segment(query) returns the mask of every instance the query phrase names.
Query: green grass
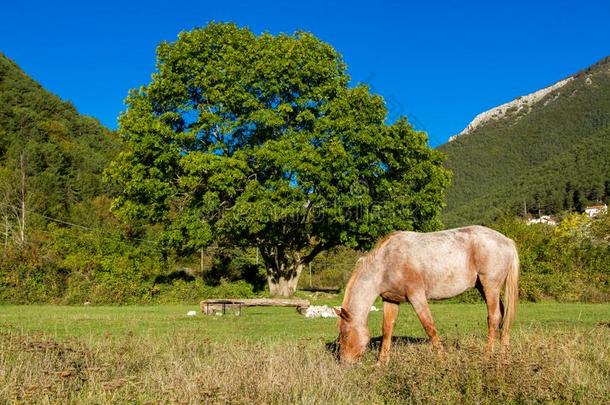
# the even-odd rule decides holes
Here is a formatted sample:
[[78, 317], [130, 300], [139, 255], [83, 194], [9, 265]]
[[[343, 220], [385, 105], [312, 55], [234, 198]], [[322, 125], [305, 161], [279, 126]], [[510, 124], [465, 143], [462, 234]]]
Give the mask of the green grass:
[[[27, 306], [0, 306], [0, 329], [25, 333], [42, 332], [49, 336], [61, 339], [75, 337], [94, 341], [112, 336], [128, 335], [155, 337], [160, 337], [177, 333], [203, 337], [219, 342], [238, 340], [259, 341], [293, 341], [316, 338], [330, 340], [337, 336], [336, 319], [308, 319], [299, 315], [291, 308], [252, 307], [243, 309], [241, 317], [229, 312], [224, 316], [202, 316], [195, 305], [123, 306], [68, 306], [32, 305]], [[521, 303], [519, 307], [514, 330], [537, 328], [547, 329], [582, 328], [591, 328], [600, 322], [610, 322], [610, 304]], [[486, 333], [486, 310], [484, 304], [457, 304], [433, 303], [431, 307], [440, 336], [455, 337], [472, 334], [484, 337]], [[408, 305], [401, 305], [395, 335], [425, 337], [423, 330], [412, 308]], [[382, 303], [376, 302], [379, 312], [371, 312], [368, 324], [374, 337], [381, 334]], [[198, 317], [186, 317], [187, 310], [197, 310]], [[324, 300], [327, 305], [340, 305], [339, 300]]]
[[[208, 403], [531, 403], [547, 402], [607, 403], [610, 396], [610, 304], [524, 303], [520, 305], [510, 352], [487, 361], [483, 357], [486, 332], [484, 304], [434, 303], [431, 308], [446, 349], [442, 355], [435, 352], [429, 344], [402, 343], [393, 345], [390, 364], [382, 369], [373, 368], [376, 352], [369, 352], [360, 366], [352, 367], [341, 366], [325, 346], [337, 336], [335, 319], [306, 319], [289, 308], [247, 308], [240, 315], [186, 317], [186, 311], [198, 308], [190, 305], [136, 306], [0, 306], [0, 403], [154, 403], [163, 402]], [[424, 333], [412, 309], [403, 304], [396, 328], [396, 336], [425, 337]], [[382, 311], [370, 313], [370, 326], [373, 336], [380, 335]], [[323, 303], [338, 304], [336, 299], [326, 299]]]

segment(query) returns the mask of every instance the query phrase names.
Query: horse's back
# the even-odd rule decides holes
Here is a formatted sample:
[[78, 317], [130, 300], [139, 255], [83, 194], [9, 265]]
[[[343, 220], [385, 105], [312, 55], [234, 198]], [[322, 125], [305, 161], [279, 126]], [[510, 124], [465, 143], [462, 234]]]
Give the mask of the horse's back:
[[392, 264], [384, 270], [391, 273], [385, 277], [395, 286], [401, 278], [408, 288], [413, 288], [414, 283], [422, 283], [416, 288], [425, 288], [427, 298], [437, 299], [455, 296], [474, 286], [479, 275], [497, 271], [496, 262], [506, 261], [514, 248], [513, 242], [498, 232], [482, 226], [471, 226], [430, 233], [402, 232], [396, 233], [385, 245], [386, 254]]
[[503, 271], [505, 266], [508, 266], [516, 253], [516, 246], [513, 240], [494, 230], [483, 226], [473, 226], [471, 227], [461, 228], [463, 231], [471, 233], [471, 259], [479, 274], [487, 274], [491, 272]]

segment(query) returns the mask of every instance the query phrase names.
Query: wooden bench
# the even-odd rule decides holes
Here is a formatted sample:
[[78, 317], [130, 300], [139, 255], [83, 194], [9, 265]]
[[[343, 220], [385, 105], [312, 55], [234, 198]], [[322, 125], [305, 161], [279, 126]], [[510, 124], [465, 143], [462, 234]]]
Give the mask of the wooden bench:
[[283, 307], [295, 307], [298, 313], [304, 314], [310, 304], [309, 300], [293, 299], [208, 299], [200, 302], [200, 307], [203, 314], [209, 315], [217, 313], [225, 314], [227, 309], [237, 309], [236, 314], [240, 314], [242, 307], [264, 306]]

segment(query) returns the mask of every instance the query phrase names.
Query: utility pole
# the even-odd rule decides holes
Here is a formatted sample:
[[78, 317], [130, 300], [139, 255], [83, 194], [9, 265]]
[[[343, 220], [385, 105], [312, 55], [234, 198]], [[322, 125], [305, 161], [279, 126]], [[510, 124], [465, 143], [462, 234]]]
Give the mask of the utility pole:
[[4, 248], [5, 246], [4, 252], [5, 256], [8, 249], [8, 243], [9, 227], [8, 216], [6, 216], [4, 217], [5, 221], [5, 227]]
[[25, 237], [26, 223], [26, 177], [24, 163], [24, 157], [22, 152], [20, 158], [21, 181], [20, 200], [21, 205], [20, 220], [20, 241], [19, 239], [20, 248], [23, 249], [26, 241]]
[[311, 290], [312, 287], [312, 274], [311, 261], [309, 264], [309, 286]]

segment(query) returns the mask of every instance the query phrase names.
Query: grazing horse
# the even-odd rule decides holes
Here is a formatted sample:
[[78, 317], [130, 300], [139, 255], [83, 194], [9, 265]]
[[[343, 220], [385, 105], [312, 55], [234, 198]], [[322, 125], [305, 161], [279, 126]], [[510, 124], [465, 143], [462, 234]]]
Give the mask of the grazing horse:
[[[384, 365], [388, 361], [392, 334], [400, 302], [410, 302], [433, 345], [443, 350], [427, 303], [427, 299], [443, 299], [453, 297], [475, 286], [479, 289], [487, 304], [489, 333], [487, 348], [488, 355], [493, 351], [497, 332], [502, 321], [501, 341], [503, 348], [509, 344], [509, 330], [514, 318], [518, 295], [519, 259], [515, 244], [512, 240], [493, 230], [482, 226], [470, 226], [461, 228], [431, 233], [395, 232], [383, 237], [366, 256], [359, 259], [347, 285], [342, 307], [334, 309], [339, 317], [339, 353], [341, 361], [351, 363], [358, 361], [364, 352], [370, 340], [370, 334], [367, 327], [369, 310], [377, 297], [381, 296], [384, 302], [383, 325], [383, 335], [378, 364]], [[506, 308], [500, 300], [500, 290], [504, 283], [505, 287], [504, 299]]]

